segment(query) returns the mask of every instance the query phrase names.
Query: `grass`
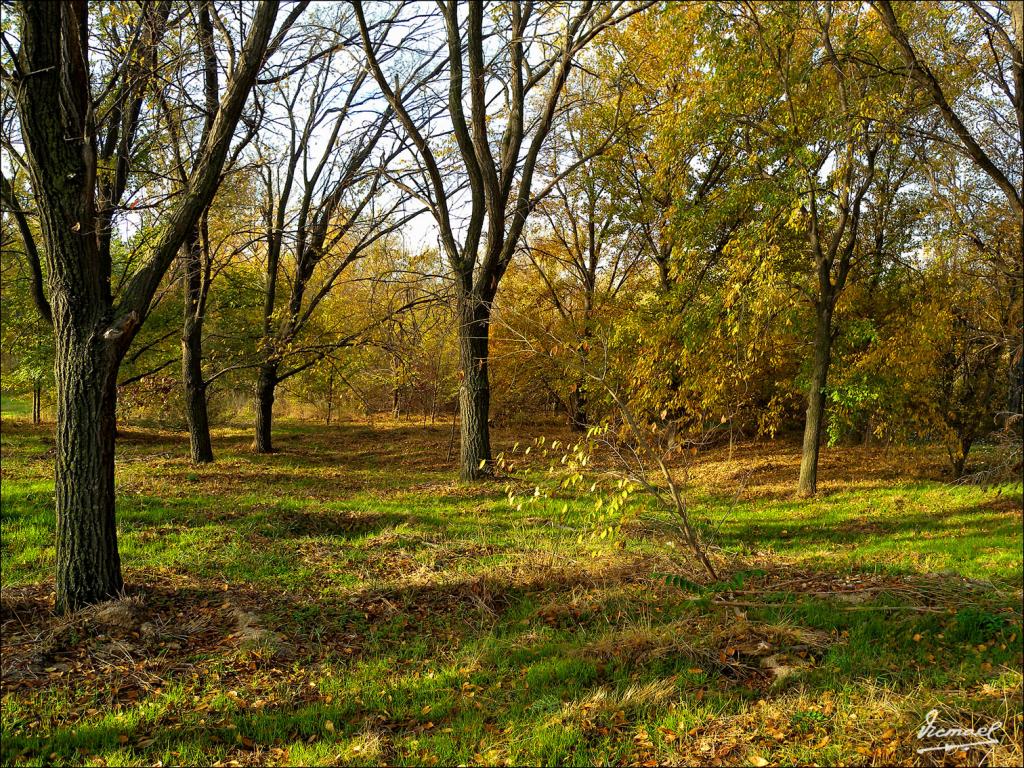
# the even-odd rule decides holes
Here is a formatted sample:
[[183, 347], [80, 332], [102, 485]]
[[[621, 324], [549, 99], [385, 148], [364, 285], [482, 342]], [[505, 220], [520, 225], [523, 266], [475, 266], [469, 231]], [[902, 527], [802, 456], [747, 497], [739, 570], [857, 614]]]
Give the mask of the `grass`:
[[31, 399], [22, 397], [14, 396], [4, 393], [0, 393], [0, 416], [5, 419], [10, 418], [31, 417], [32, 406]]
[[[927, 450], [828, 449], [822, 457], [822, 493], [812, 501], [792, 498], [799, 450], [788, 443], [754, 444], [702, 454], [695, 465], [697, 510], [714, 539], [722, 583], [692, 590], [664, 584], [665, 572], [698, 581], [668, 516], [643, 508], [610, 540], [579, 539], [591, 500], [542, 499], [518, 510], [507, 503], [503, 483], [462, 486], [445, 460], [449, 429], [406, 425], [281, 426], [275, 456], [254, 456], [245, 430], [225, 429], [215, 433], [216, 464], [193, 468], [182, 434], [127, 426], [118, 443], [119, 534], [127, 588], [125, 599], [69, 617], [52, 616], [53, 498], [51, 430], [5, 419], [2, 439], [3, 764], [483, 764], [876, 763], [965, 762], [1020, 763], [1022, 752], [1021, 485], [984, 489], [944, 482], [940, 456]], [[915, 733], [931, 708], [947, 723], [965, 727], [1001, 720], [1000, 745], [989, 750], [918, 756]], [[523, 427], [493, 437], [499, 451], [535, 432]]]

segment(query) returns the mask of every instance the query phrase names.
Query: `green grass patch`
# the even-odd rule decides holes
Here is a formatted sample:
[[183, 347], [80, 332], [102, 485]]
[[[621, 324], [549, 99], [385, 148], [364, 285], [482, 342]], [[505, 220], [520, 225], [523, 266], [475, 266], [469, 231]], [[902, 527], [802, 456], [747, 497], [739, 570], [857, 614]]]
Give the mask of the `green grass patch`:
[[[670, 516], [648, 505], [610, 540], [578, 539], [593, 501], [561, 499], [510, 508], [501, 483], [463, 486], [445, 460], [448, 428], [399, 425], [284, 426], [274, 456], [252, 455], [247, 434], [227, 429], [215, 434], [215, 464], [191, 467], [184, 434], [127, 427], [119, 441], [117, 470], [119, 535], [128, 595], [118, 608], [60, 620], [51, 614], [54, 524], [51, 431], [4, 420], [0, 506], [4, 648], [2, 763], [15, 765], [150, 764], [515, 764], [568, 765], [712, 762], [914, 762], [917, 727], [933, 707], [951, 724], [1004, 721], [992, 763], [1018, 762], [1021, 754], [1021, 485], [985, 488], [951, 485], [938, 474], [880, 464], [877, 452], [825, 451], [819, 498], [798, 501], [786, 489], [797, 478], [794, 447], [782, 443], [702, 456], [695, 511], [712, 540], [723, 580], [709, 586], [687, 560]], [[714, 479], [753, 466], [739, 493]], [[498, 450], [524, 436], [498, 432]]]

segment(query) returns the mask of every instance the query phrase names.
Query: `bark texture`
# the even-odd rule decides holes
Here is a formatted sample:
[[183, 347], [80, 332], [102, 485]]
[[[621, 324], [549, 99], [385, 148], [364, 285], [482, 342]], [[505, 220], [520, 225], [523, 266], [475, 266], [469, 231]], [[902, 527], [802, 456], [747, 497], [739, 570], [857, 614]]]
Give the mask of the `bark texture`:
[[278, 381], [276, 364], [270, 363], [260, 367], [256, 385], [255, 400], [256, 421], [255, 425], [254, 450], [258, 453], [273, 453], [272, 435], [273, 407], [275, 397], [275, 392]]
[[798, 491], [799, 495], [814, 495], [817, 490], [817, 470], [825, 412], [826, 390], [829, 369], [831, 361], [832, 335], [832, 306], [819, 307], [817, 314], [814, 344], [814, 356], [811, 380], [808, 391], [807, 406]]
[[184, 281], [184, 312], [182, 336], [182, 379], [185, 411], [190, 437], [190, 453], [192, 461], [197, 464], [212, 462], [214, 458], [209, 427], [208, 408], [205, 383], [202, 367], [202, 337], [203, 329], [202, 274], [199, 235], [195, 231], [181, 249], [185, 270]]
[[57, 595], [56, 610], [61, 613], [118, 596], [123, 587], [118, 549], [114, 509], [114, 455], [116, 400], [116, 375], [119, 359], [113, 346], [99, 334], [82, 328], [62, 311], [55, 314], [57, 350], [56, 361], [57, 422], [55, 463]]
[[463, 378], [459, 393], [460, 433], [460, 477], [464, 480], [476, 480], [491, 474], [491, 453], [488, 424], [490, 395], [488, 368], [489, 340], [489, 310], [484, 303], [465, 298], [461, 303], [460, 310], [459, 337], [460, 361]]

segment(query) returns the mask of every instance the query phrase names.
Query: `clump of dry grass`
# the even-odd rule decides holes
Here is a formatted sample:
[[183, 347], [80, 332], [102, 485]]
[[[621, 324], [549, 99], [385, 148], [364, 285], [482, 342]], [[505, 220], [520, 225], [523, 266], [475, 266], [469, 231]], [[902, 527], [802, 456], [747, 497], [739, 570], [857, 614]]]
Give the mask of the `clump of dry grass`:
[[348, 742], [340, 756], [345, 762], [357, 765], [382, 765], [386, 763], [385, 752], [389, 741], [386, 733], [372, 729], [368, 729], [361, 732]]
[[655, 659], [671, 656], [689, 659], [696, 663], [712, 663], [716, 657], [715, 651], [708, 644], [698, 644], [689, 639], [705, 637], [706, 628], [689, 621], [678, 621], [661, 625], [637, 623], [605, 633], [596, 640], [578, 648], [576, 652], [582, 657], [609, 660], [619, 658], [628, 659], [637, 664], [643, 664]]
[[616, 689], [606, 686], [600, 686], [587, 695], [564, 703], [559, 711], [548, 722], [549, 726], [577, 723], [602, 718], [609, 718], [623, 722], [627, 713], [633, 716], [639, 715], [651, 709], [663, 706], [680, 695], [676, 677], [672, 676], [641, 683], [631, 684], [624, 688]]

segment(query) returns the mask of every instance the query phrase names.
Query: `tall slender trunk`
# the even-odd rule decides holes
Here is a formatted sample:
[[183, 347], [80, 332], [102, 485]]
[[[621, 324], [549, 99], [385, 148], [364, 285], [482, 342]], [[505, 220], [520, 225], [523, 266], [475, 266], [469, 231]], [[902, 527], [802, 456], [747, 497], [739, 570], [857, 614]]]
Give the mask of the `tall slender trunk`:
[[[586, 387], [586, 370], [588, 351], [585, 346], [581, 346], [579, 355], [581, 368], [568, 399], [569, 425], [572, 430], [578, 432], [586, 431], [589, 427], [588, 402]], [[585, 333], [583, 338], [587, 339], [590, 333]], [[584, 345], [589, 342], [584, 341]]]
[[[580, 365], [580, 370], [569, 398], [569, 426], [573, 431], [582, 432], [589, 428], [588, 403], [586, 386], [590, 341], [592, 334], [591, 324], [596, 286], [597, 257], [592, 253], [589, 264], [590, 268], [585, 289], [582, 340], [579, 346], [578, 360]], [[594, 238], [594, 224], [591, 218], [590, 229], [591, 244]]]
[[489, 308], [486, 303], [471, 296], [460, 297], [458, 337], [463, 380], [460, 389], [460, 477], [464, 480], [475, 480], [490, 475], [491, 451], [489, 437], [489, 397], [488, 358]]
[[266, 363], [260, 367], [256, 387], [256, 417], [254, 449], [257, 453], [273, 453], [272, 432], [273, 407], [276, 386], [278, 382], [277, 375], [278, 368], [276, 363]]
[[41, 423], [41, 399], [42, 383], [38, 379], [33, 382], [33, 395], [32, 418], [32, 422], [35, 426]]
[[327, 405], [326, 414], [326, 425], [330, 427], [332, 416], [334, 384], [334, 371], [333, 367], [328, 378]]
[[56, 610], [62, 613], [117, 596], [123, 589], [115, 520], [114, 459], [118, 356], [94, 324], [73, 322], [61, 312], [55, 316], [56, 352], [55, 363], [57, 412], [55, 475], [56, 514]]
[[808, 403], [806, 415], [798, 493], [805, 496], [815, 494], [817, 489], [817, 469], [824, 418], [827, 378], [831, 360], [833, 306], [831, 299], [821, 299], [818, 307], [814, 340], [814, 357], [812, 374], [808, 392]]
[[203, 284], [199, 232], [196, 228], [187, 239], [181, 250], [185, 265], [184, 296], [184, 313], [182, 339], [182, 372], [185, 412], [189, 430], [191, 459], [195, 464], [213, 462], [212, 442], [210, 436], [206, 387], [202, 369], [202, 341], [203, 323], [202, 296]]
[[182, 363], [186, 419], [188, 424], [190, 439], [190, 450], [191, 460], [196, 464], [212, 462], [214, 458], [210, 433], [206, 385], [202, 377], [202, 367], [201, 332], [187, 329], [182, 341]]

